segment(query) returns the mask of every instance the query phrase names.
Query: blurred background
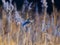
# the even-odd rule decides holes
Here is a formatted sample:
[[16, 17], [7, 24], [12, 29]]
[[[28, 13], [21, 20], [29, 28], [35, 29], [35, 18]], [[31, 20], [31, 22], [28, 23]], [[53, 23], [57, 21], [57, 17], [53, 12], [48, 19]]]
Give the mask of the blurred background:
[[0, 45], [60, 45], [60, 0], [0, 0]]

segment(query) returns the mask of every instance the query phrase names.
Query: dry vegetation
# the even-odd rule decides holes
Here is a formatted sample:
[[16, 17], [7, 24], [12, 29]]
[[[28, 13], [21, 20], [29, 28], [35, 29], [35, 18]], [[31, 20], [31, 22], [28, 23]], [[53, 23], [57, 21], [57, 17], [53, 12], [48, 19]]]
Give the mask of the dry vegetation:
[[[31, 24], [29, 24], [27, 26], [28, 29], [27, 30], [21, 26], [21, 24], [18, 25], [16, 25], [16, 23], [15, 22], [11, 20], [11, 22], [10, 25], [6, 24], [8, 22], [6, 21], [7, 19], [6, 19], [6, 13], [4, 11], [2, 11], [2, 16], [3, 16], [3, 18], [2, 21], [0, 20], [0, 31], [1, 33], [0, 33], [0, 45], [60, 45], [60, 37], [59, 36], [54, 36], [54, 35], [52, 35], [52, 32], [54, 30], [53, 28], [54, 28], [55, 26], [54, 27], [52, 26], [52, 21], [51, 21], [52, 16], [49, 18], [49, 16], [47, 16], [46, 18], [43, 18], [43, 16], [46, 16], [41, 14], [39, 17], [38, 15], [35, 17], [35, 20], [34, 23]], [[52, 14], [54, 16], [54, 23], [55, 25], [57, 24], [57, 25], [60, 25], [60, 12], [55, 12], [55, 11]], [[45, 24], [47, 24], [49, 20], [50, 21], [50, 27], [47, 29], [48, 31], [44, 32], [41, 31], [42, 30], [42, 20], [44, 20], [45, 19], [46, 22]], [[57, 16], [59, 17], [59, 19], [57, 20]], [[9, 30], [8, 32], [7, 30]], [[1, 23], [1, 22], [3, 22]], [[59, 30], [60, 30], [60, 29]]]

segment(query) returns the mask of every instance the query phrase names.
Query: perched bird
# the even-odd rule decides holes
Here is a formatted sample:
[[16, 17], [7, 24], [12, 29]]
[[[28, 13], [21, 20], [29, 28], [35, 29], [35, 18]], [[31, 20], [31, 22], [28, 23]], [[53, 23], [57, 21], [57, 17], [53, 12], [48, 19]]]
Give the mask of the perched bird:
[[15, 10], [15, 21], [18, 23], [16, 24], [21, 23], [22, 25], [23, 26], [24, 26], [28, 24], [33, 22], [34, 21], [29, 19], [31, 18], [29, 18], [26, 20], [23, 19], [19, 14], [17, 10]]

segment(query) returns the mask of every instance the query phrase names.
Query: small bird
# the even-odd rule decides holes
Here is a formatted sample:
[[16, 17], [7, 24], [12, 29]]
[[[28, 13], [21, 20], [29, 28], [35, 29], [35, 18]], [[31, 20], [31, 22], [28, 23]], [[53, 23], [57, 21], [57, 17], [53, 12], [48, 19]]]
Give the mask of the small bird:
[[21, 23], [22, 25], [23, 26], [24, 26], [28, 24], [33, 22], [34, 21], [29, 19], [31, 18], [29, 18], [25, 20], [22, 18], [21, 17], [17, 11], [15, 11], [15, 21], [18, 23], [16, 24]]

